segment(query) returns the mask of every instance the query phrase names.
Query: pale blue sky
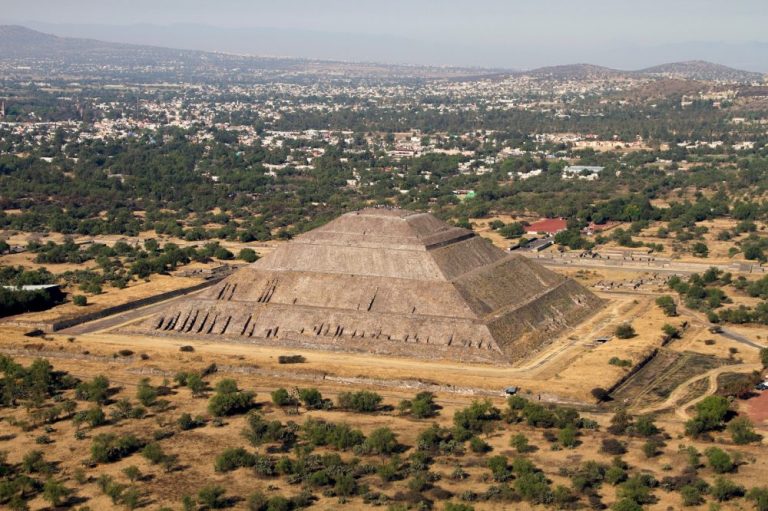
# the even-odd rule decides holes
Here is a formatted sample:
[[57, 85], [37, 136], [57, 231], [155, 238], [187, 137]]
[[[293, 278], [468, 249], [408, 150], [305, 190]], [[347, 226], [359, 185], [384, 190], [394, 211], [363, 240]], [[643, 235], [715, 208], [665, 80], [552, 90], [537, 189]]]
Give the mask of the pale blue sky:
[[[371, 58], [408, 62], [407, 40], [432, 48], [415, 60], [434, 59], [436, 64], [463, 64], [475, 54], [479, 64], [519, 67], [587, 60], [591, 61], [636, 60], [648, 52], [696, 52], [685, 45], [707, 43], [730, 44], [732, 56], [731, 63], [738, 63], [739, 43], [768, 43], [768, 0], [471, 0], [284, 0], [274, 1], [252, 0], [6, 0], [0, 15], [3, 22], [81, 25], [194, 24], [231, 28], [272, 28], [340, 34], [362, 34], [367, 37], [380, 36], [379, 44], [383, 47], [391, 46], [391, 55], [384, 51], [372, 51]], [[201, 49], [226, 50], [215, 37], [197, 42]], [[266, 47], [262, 53], [280, 52], [281, 48]], [[307, 56], [312, 56], [320, 48], [307, 48]], [[83, 36], [93, 36], [82, 26]], [[60, 31], [72, 36], [72, 28]], [[357, 50], [364, 56], [366, 45]], [[140, 30], [133, 37], [141, 38]]]

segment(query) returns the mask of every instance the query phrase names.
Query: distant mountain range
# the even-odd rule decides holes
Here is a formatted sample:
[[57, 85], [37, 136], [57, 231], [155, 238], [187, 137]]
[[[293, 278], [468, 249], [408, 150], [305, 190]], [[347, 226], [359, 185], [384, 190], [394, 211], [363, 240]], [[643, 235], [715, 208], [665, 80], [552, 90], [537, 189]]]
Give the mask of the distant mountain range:
[[715, 80], [743, 82], [763, 81], [764, 74], [748, 71], [740, 70], [709, 62], [698, 60], [663, 64], [635, 71], [627, 71], [589, 64], [579, 64], [545, 67], [532, 70], [524, 73], [534, 76], [567, 79], [611, 78], [638, 76], [654, 76], [692, 80]]
[[314, 73], [352, 71], [358, 75], [415, 76], [425, 78], [450, 78], [518, 74], [542, 78], [565, 79], [581, 79], [619, 77], [656, 76], [694, 80], [722, 80], [744, 82], [762, 81], [765, 77], [760, 73], [740, 70], [700, 60], [664, 64], [635, 71], [626, 71], [588, 64], [578, 64], [546, 67], [525, 71], [475, 68], [357, 63], [301, 58], [269, 57], [208, 52], [199, 50], [175, 49], [158, 46], [140, 45], [71, 37], [62, 37], [16, 25], [0, 25], [0, 59], [52, 60], [112, 64], [117, 62], [130, 65], [161, 66], [175, 62], [187, 67], [187, 73], [193, 73], [195, 68], [217, 66], [228, 68], [291, 71], [312, 69]]

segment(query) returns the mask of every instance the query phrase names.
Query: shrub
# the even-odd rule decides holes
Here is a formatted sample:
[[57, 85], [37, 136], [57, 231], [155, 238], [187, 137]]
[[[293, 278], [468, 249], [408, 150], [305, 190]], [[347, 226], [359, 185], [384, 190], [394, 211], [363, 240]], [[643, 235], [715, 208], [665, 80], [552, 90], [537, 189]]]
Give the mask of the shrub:
[[719, 475], [711, 488], [710, 493], [717, 501], [727, 501], [745, 495], [745, 488]]
[[474, 511], [475, 508], [472, 506], [467, 504], [461, 503], [446, 502], [444, 507], [444, 511]]
[[210, 509], [219, 509], [226, 506], [226, 502], [223, 498], [225, 491], [221, 486], [215, 485], [208, 485], [199, 490], [198, 495], [198, 500], [201, 505]]
[[86, 306], [88, 303], [87, 297], [83, 295], [74, 295], [73, 297], [73, 301], [74, 305], [79, 306]]
[[727, 415], [729, 408], [728, 400], [724, 397], [720, 396], [708, 396], [696, 405], [697, 415], [686, 423], [685, 428], [687, 434], [695, 437], [705, 432], [719, 428]]
[[656, 439], [650, 439], [644, 443], [642, 449], [644, 454], [646, 458], [652, 458], [656, 456], [660, 453], [660, 447], [662, 447], [663, 443]]
[[523, 453], [530, 452], [532, 449], [526, 436], [522, 433], [519, 433], [511, 437], [510, 442], [510, 446], [516, 449], [518, 453]]
[[680, 491], [682, 500], [684, 506], [697, 506], [703, 503], [704, 501], [701, 490], [696, 486], [692, 485], [688, 485], [683, 487]]
[[760, 441], [763, 437], [754, 431], [754, 426], [748, 418], [744, 417], [738, 417], [730, 422], [728, 426], [728, 430], [730, 433], [735, 444], [742, 445]]
[[82, 382], [77, 385], [75, 394], [77, 399], [96, 402], [96, 403], [103, 404], [108, 400], [109, 384], [109, 380], [104, 376], [100, 375], [95, 377], [89, 382]]
[[420, 419], [432, 417], [436, 414], [438, 407], [434, 401], [434, 394], [430, 392], [420, 392], [415, 396], [413, 400], [403, 400], [398, 407], [402, 413], [407, 414]]
[[298, 404], [298, 400], [292, 396], [286, 389], [281, 387], [277, 389], [271, 393], [271, 398], [274, 405], [282, 407], [295, 406], [299, 405]]
[[148, 378], [142, 378], [139, 383], [137, 389], [137, 398], [141, 404], [148, 407], [153, 405], [157, 402], [158, 392], [155, 388], [150, 385]]
[[129, 455], [138, 450], [143, 443], [134, 436], [129, 434], [121, 436], [109, 433], [97, 435], [93, 440], [91, 448], [91, 456], [93, 460], [98, 463], [107, 463], [117, 461]]
[[189, 345], [184, 345], [180, 347], [180, 351], [183, 352], [194, 352], [195, 350], [193, 346]]
[[609, 361], [609, 365], [614, 365], [620, 367], [630, 367], [633, 363], [629, 360], [621, 359], [618, 357], [613, 356]]
[[280, 355], [278, 358], [278, 364], [294, 364], [303, 363], [307, 360], [301, 355]]
[[671, 296], [667, 295], [663, 295], [656, 299], [656, 305], [661, 308], [665, 315], [672, 317], [677, 316], [677, 309], [676, 304], [674, 300]]
[[153, 442], [146, 445], [142, 450], [142, 455], [149, 461], [153, 464], [158, 464], [162, 462], [165, 457], [165, 453], [159, 443]]
[[502, 455], [496, 455], [487, 460], [487, 464], [492, 474], [495, 481], [499, 482], [503, 482], [508, 480], [513, 476], [509, 466], [507, 457]]
[[239, 251], [238, 258], [248, 263], [252, 263], [258, 260], [259, 258], [258, 254], [252, 249], [248, 248], [244, 248]]
[[214, 462], [214, 467], [216, 472], [227, 472], [235, 470], [239, 468], [256, 466], [256, 456], [242, 448], [230, 448], [227, 449], [217, 456]]
[[46, 481], [43, 486], [43, 497], [46, 501], [50, 502], [53, 507], [57, 507], [67, 500], [72, 492], [70, 489], [65, 487], [64, 484], [51, 478]]
[[325, 402], [319, 390], [315, 388], [309, 388], [307, 389], [299, 389], [298, 393], [300, 401], [302, 402], [307, 409], [319, 409], [324, 408]]
[[373, 412], [377, 410], [383, 398], [378, 393], [362, 390], [364, 391], [350, 392], [344, 392], [339, 394], [338, 399], [338, 404], [339, 408], [362, 413], [369, 412]]
[[600, 387], [596, 387], [591, 390], [591, 395], [599, 402], [603, 402], [611, 400], [610, 393], [605, 389]]
[[607, 438], [602, 440], [601, 445], [601, 452], [608, 454], [615, 455], [621, 455], [627, 452], [625, 445], [621, 442], [615, 439], [611, 438]]
[[634, 329], [629, 323], [624, 323], [616, 327], [615, 331], [615, 335], [620, 339], [628, 339], [633, 337], [637, 334]]
[[486, 432], [490, 431], [494, 426], [494, 421], [501, 419], [501, 412], [488, 400], [482, 401], [473, 401], [469, 407], [456, 411], [453, 418], [454, 428], [456, 439], [461, 441], [469, 438], [474, 434]]
[[747, 493], [746, 497], [753, 502], [757, 511], [768, 511], [768, 487], [754, 487]]
[[568, 448], [575, 448], [579, 444], [578, 435], [578, 431], [573, 425], [569, 425], [559, 431], [558, 436], [558, 441], [561, 446]]
[[384, 455], [391, 454], [398, 448], [397, 438], [394, 432], [393, 432], [387, 427], [382, 427], [373, 431], [365, 440], [361, 446], [361, 451], [367, 454], [377, 454]]
[[662, 326], [662, 331], [668, 338], [673, 339], [679, 338], [681, 335], [680, 330], [676, 327], [672, 325], [667, 323]]
[[710, 447], [705, 452], [709, 465], [716, 473], [721, 474], [733, 471], [734, 467], [734, 463], [728, 453], [717, 447]]
[[203, 425], [206, 421], [201, 417], [197, 417], [193, 418], [189, 413], [184, 413], [178, 418], [177, 423], [182, 431], [183, 429], [184, 431], [194, 429]]
[[473, 452], [478, 453], [485, 453], [491, 451], [491, 446], [486, 442], [474, 435], [470, 440], [470, 448]]
[[218, 417], [223, 416], [227, 416], [246, 412], [253, 407], [253, 401], [255, 397], [255, 393], [248, 391], [240, 391], [235, 381], [231, 379], [224, 379], [219, 382], [216, 388], [216, 394], [210, 398], [208, 409], [211, 414]]

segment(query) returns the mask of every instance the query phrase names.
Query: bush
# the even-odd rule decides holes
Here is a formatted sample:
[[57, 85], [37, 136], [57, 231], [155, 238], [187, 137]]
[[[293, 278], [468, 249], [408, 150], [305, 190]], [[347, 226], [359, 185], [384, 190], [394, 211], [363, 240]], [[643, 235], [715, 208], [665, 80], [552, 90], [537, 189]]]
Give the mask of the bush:
[[278, 360], [279, 364], [294, 364], [303, 363], [307, 360], [301, 355], [279, 355]]
[[697, 415], [686, 423], [685, 428], [687, 434], [695, 437], [705, 432], [720, 428], [729, 410], [729, 402], [725, 397], [719, 396], [708, 396], [696, 405]]
[[745, 488], [721, 476], [719, 476], [716, 480], [710, 491], [711, 495], [718, 501], [727, 501], [745, 495]]
[[629, 360], [621, 359], [618, 357], [613, 356], [609, 361], [609, 365], [614, 365], [620, 367], [631, 367], [633, 363]]
[[744, 417], [738, 417], [730, 422], [728, 426], [728, 430], [730, 433], [735, 444], [739, 445], [743, 445], [755, 442], [759, 442], [762, 438], [762, 435], [755, 433], [754, 426], [748, 418]]
[[654, 439], [650, 439], [644, 443], [642, 448], [644, 454], [646, 458], [652, 458], [656, 456], [660, 453], [660, 448], [664, 445], [661, 441]]
[[194, 429], [203, 425], [205, 421], [202, 417], [198, 417], [194, 418], [188, 413], [184, 413], [178, 418], [177, 423], [182, 431], [183, 429], [184, 431]]
[[77, 385], [75, 394], [77, 399], [91, 401], [101, 404], [105, 404], [108, 399], [109, 385], [109, 380], [104, 376], [100, 375], [95, 377], [89, 382], [82, 382]]
[[768, 511], [768, 487], [755, 487], [748, 492], [746, 497], [753, 502], [757, 511]]
[[300, 401], [302, 402], [307, 409], [320, 409], [325, 407], [325, 401], [322, 396], [319, 390], [315, 388], [309, 388], [307, 389], [299, 389], [298, 393]]
[[559, 431], [558, 436], [558, 441], [560, 445], [566, 448], [575, 448], [579, 444], [578, 435], [578, 431], [573, 425], [569, 425]]
[[214, 467], [216, 472], [227, 472], [235, 470], [239, 468], [256, 466], [256, 456], [242, 448], [230, 448], [227, 449], [217, 456], [214, 462]]
[[634, 329], [629, 323], [624, 323], [616, 327], [615, 331], [615, 335], [620, 339], [628, 339], [633, 337], [637, 334]]
[[73, 297], [73, 301], [74, 305], [79, 306], [86, 306], [88, 303], [87, 297], [83, 295], [74, 295]]
[[107, 463], [117, 461], [129, 455], [141, 448], [142, 442], [132, 435], [128, 435], [118, 436], [114, 434], [101, 434], [94, 437], [91, 449], [91, 456], [94, 462], [101, 463]]
[[605, 389], [600, 387], [596, 387], [591, 390], [591, 395], [599, 402], [603, 402], [611, 400], [610, 393]]
[[221, 486], [215, 485], [208, 485], [199, 490], [198, 495], [198, 500], [201, 505], [210, 509], [219, 509], [225, 507], [227, 503], [223, 498], [225, 491]]
[[709, 464], [715, 473], [721, 474], [731, 472], [735, 468], [732, 460], [728, 453], [717, 447], [710, 447], [705, 452]]
[[255, 397], [255, 393], [248, 391], [240, 391], [235, 381], [231, 379], [224, 379], [219, 382], [216, 388], [216, 394], [210, 398], [208, 409], [211, 414], [218, 417], [232, 415], [240, 413], [245, 413], [253, 407], [253, 402]]
[[298, 404], [298, 400], [292, 396], [286, 389], [281, 387], [277, 389], [271, 393], [271, 397], [273, 404], [280, 407], [297, 406]]
[[193, 346], [189, 345], [184, 345], [180, 347], [180, 351], [183, 352], [194, 352], [195, 350]]
[[625, 445], [621, 442], [615, 439], [611, 438], [602, 439], [600, 451], [607, 454], [616, 455], [624, 455], [627, 451]]
[[510, 446], [516, 449], [518, 453], [523, 453], [530, 452], [532, 449], [526, 436], [522, 433], [519, 433], [511, 437], [510, 442]]
[[697, 506], [703, 503], [704, 501], [701, 490], [696, 486], [692, 485], [688, 485], [683, 487], [680, 491], [682, 500], [684, 506]]
[[259, 258], [258, 254], [252, 249], [248, 248], [244, 248], [239, 251], [238, 258], [248, 263], [252, 263], [258, 260]]
[[432, 417], [437, 413], [438, 407], [434, 401], [434, 394], [430, 392], [420, 392], [415, 396], [413, 400], [403, 400], [398, 407], [403, 414], [407, 414], [420, 419]]
[[397, 449], [398, 445], [396, 435], [387, 427], [382, 427], [373, 431], [365, 440], [361, 446], [361, 451], [367, 454], [377, 454], [384, 455], [391, 454]]
[[664, 295], [657, 298], [655, 304], [661, 308], [665, 315], [673, 317], [678, 315], [676, 304], [674, 300], [670, 295]]
[[513, 476], [509, 466], [507, 457], [502, 455], [498, 455], [490, 458], [487, 463], [495, 481], [499, 482], [503, 482], [508, 480]]
[[474, 435], [470, 440], [470, 448], [472, 452], [479, 453], [485, 453], [490, 452], [492, 448], [489, 444], [478, 437]]
[[362, 413], [369, 412], [373, 412], [377, 410], [383, 398], [378, 393], [362, 390], [364, 391], [352, 392], [344, 392], [339, 394], [338, 399], [338, 404], [339, 408]]
[[142, 378], [139, 383], [137, 389], [137, 398], [141, 404], [148, 407], [153, 405], [157, 402], [158, 392], [155, 388], [150, 385], [148, 378]]
[[156, 442], [152, 442], [144, 447], [141, 454], [149, 461], [153, 464], [157, 464], [161, 463], [166, 456], [160, 445]]

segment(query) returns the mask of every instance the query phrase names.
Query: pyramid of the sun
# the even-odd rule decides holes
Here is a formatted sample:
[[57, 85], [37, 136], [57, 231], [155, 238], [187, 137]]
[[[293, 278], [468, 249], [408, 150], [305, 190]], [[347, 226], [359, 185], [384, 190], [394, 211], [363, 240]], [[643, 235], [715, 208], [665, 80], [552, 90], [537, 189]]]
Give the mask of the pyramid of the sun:
[[369, 209], [346, 214], [279, 247], [275, 251], [197, 295], [179, 301], [139, 324], [139, 332], [186, 337], [219, 338], [278, 346], [366, 352], [391, 355], [507, 363], [531, 354], [567, 327], [572, 326], [596, 310], [602, 301], [574, 281], [559, 275], [522, 256], [508, 254], [468, 230], [451, 226], [428, 214], [392, 209]]

